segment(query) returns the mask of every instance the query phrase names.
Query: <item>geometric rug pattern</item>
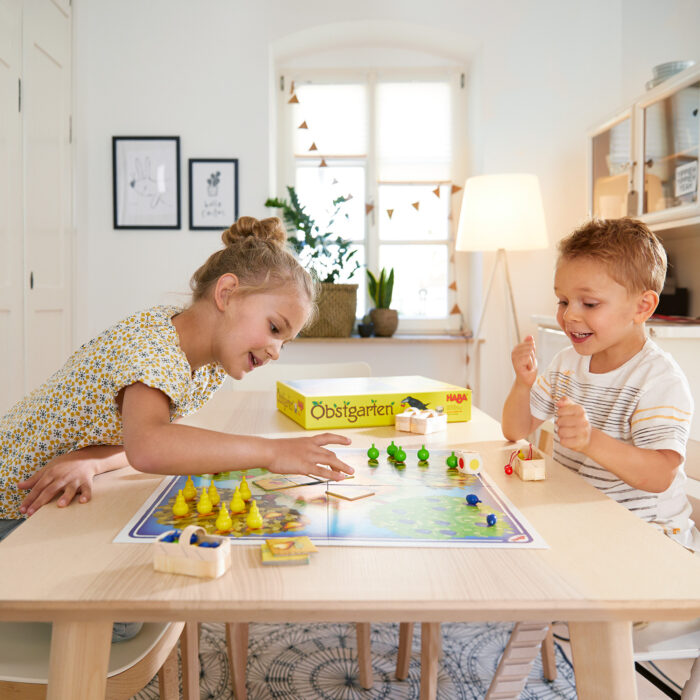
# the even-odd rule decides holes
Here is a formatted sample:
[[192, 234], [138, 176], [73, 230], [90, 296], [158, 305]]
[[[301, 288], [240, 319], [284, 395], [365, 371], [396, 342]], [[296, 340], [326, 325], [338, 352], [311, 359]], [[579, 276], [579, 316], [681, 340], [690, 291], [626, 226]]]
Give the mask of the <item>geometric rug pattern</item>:
[[[359, 682], [355, 628], [353, 624], [329, 623], [307, 624], [250, 624], [247, 682], [249, 700], [419, 700], [420, 691], [420, 624], [415, 625], [409, 676], [401, 682], [394, 677], [398, 645], [398, 624], [386, 623], [371, 624], [372, 664], [375, 682], [370, 690], [361, 689]], [[513, 627], [511, 623], [446, 623], [441, 625], [443, 650], [438, 677], [438, 700], [483, 700]], [[224, 624], [204, 623], [200, 640], [201, 679], [201, 700], [233, 700]], [[555, 644], [557, 679], [551, 683], [543, 679], [540, 655], [535, 661], [521, 700], [574, 700], [576, 696], [573, 668], [559, 646]], [[134, 700], [157, 700], [158, 686], [155, 678], [147, 687], [135, 696]]]

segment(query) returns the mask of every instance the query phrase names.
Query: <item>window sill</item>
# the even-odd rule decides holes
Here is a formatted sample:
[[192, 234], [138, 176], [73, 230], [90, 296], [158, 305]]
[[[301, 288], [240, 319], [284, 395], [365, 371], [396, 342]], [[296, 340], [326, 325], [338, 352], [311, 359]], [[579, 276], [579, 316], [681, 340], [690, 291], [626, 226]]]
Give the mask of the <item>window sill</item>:
[[463, 334], [395, 334], [394, 336], [388, 337], [362, 337], [358, 335], [353, 335], [349, 337], [298, 337], [292, 342], [296, 344], [319, 343], [357, 343], [386, 344], [425, 343], [463, 343], [471, 340], [471, 334], [467, 335]]

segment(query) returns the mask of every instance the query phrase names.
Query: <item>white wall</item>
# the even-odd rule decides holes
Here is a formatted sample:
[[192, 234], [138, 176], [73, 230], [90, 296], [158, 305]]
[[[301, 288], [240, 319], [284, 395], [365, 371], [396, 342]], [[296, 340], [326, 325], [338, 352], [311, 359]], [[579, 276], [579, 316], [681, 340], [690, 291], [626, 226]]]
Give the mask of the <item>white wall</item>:
[[[353, 4], [320, 0], [261, 0], [254, 2], [175, 0], [75, 0], [77, 275], [76, 342], [82, 342], [131, 311], [155, 303], [184, 300], [190, 274], [220, 242], [217, 233], [181, 231], [116, 231], [112, 230], [111, 139], [113, 135], [177, 135], [181, 136], [182, 218], [187, 221], [187, 159], [191, 157], [239, 157], [241, 214], [266, 215], [263, 203], [271, 188], [270, 116], [274, 74], [271, 64], [288, 37], [329, 24], [328, 45], [343, 32], [343, 23], [356, 28], [358, 22], [395, 23], [407, 35], [444, 36], [444, 45], [458, 55], [461, 43], [473, 58], [475, 113], [470, 135], [479, 137], [468, 158], [483, 173], [529, 171], [541, 178], [547, 220], [552, 244], [586, 216], [586, 131], [627, 99], [623, 68], [640, 62], [630, 25], [643, 29], [645, 43], [650, 43], [661, 11], [649, 0], [638, 18], [632, 0], [592, 0], [587, 3], [564, 3], [559, 0], [493, 1], [356, 0]], [[509, 255], [522, 332], [534, 332], [529, 315], [548, 312], [554, 303], [551, 291], [553, 251]], [[497, 416], [509, 381], [509, 339], [501, 336], [503, 298], [492, 297], [485, 333], [487, 345], [482, 364], [488, 376], [478, 404]], [[697, 39], [680, 9], [671, 18], [666, 48], [678, 29], [690, 44]], [[401, 33], [385, 33], [387, 47], [400, 46]], [[485, 255], [485, 279], [493, 261]], [[463, 259], [459, 269], [469, 270]]]

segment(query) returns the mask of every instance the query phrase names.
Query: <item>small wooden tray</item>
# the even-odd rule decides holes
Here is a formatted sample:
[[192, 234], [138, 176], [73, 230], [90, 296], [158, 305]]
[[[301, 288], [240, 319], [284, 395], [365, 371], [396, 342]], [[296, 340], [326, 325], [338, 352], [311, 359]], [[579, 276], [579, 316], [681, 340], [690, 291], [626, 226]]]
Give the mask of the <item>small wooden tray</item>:
[[[191, 525], [183, 529], [178, 542], [166, 542], [162, 540], [175, 533], [175, 529], [162, 534], [153, 544], [154, 550], [154, 570], [159, 571], [201, 577], [216, 578], [222, 575], [231, 566], [231, 555], [229, 537], [222, 536], [208, 535], [202, 526]], [[218, 543], [217, 547], [204, 547], [198, 546], [202, 542]], [[196, 534], [197, 540], [194, 544], [190, 544], [191, 536]]]

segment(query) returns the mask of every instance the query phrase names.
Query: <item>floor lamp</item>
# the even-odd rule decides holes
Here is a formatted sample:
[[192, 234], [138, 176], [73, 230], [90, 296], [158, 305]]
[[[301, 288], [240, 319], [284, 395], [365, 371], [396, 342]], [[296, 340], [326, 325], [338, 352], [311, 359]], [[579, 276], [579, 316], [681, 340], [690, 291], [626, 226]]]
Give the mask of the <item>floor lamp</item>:
[[501, 263], [504, 267], [512, 315], [518, 343], [521, 339], [507, 260], [506, 251], [544, 249], [548, 247], [545, 219], [538, 178], [534, 175], [517, 173], [474, 176], [466, 181], [457, 233], [456, 250], [475, 252], [498, 251], [490, 279], [474, 339], [475, 344], [479, 339], [496, 271]]

